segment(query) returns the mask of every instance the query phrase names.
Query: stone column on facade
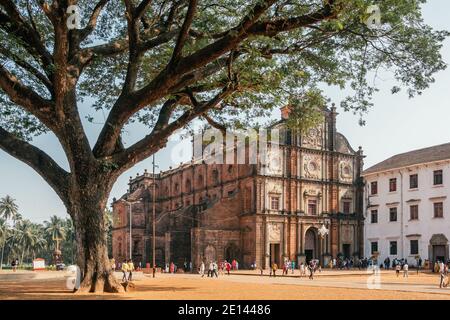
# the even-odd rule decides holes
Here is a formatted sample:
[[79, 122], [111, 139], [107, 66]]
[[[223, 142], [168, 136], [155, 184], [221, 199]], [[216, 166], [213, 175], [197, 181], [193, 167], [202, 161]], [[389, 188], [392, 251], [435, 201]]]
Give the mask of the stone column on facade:
[[288, 228], [287, 218], [285, 218], [283, 222], [283, 230], [282, 234], [283, 248], [283, 258], [287, 257], [289, 253], [288, 242], [289, 233]]
[[261, 211], [261, 202], [262, 194], [261, 181], [258, 180], [256, 184], [256, 201], [255, 199], [256, 205], [256, 213], [260, 213]]
[[264, 220], [264, 262], [265, 260], [264, 266], [266, 269], [270, 268], [270, 248], [268, 224], [269, 223], [267, 217], [265, 217]]
[[165, 264], [170, 263], [171, 255], [171, 236], [170, 232], [166, 232], [165, 235]]

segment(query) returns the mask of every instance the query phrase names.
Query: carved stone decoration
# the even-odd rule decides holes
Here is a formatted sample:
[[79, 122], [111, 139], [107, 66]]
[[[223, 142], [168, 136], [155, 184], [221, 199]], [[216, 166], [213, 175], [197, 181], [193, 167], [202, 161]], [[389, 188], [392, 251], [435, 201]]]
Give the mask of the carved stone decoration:
[[320, 179], [321, 173], [321, 163], [319, 158], [312, 156], [305, 156], [304, 159], [304, 174], [306, 178], [313, 179]]
[[430, 242], [430, 244], [433, 245], [446, 245], [448, 244], [448, 240], [446, 236], [443, 234], [435, 234], [431, 237]]
[[281, 229], [279, 224], [272, 223], [268, 225], [269, 239], [270, 242], [280, 242], [281, 240]]
[[322, 129], [318, 127], [309, 130], [307, 134], [303, 136], [302, 141], [302, 145], [305, 147], [316, 149], [321, 149], [322, 145], [322, 138], [323, 134], [322, 133]]
[[282, 158], [281, 152], [280, 150], [276, 151], [272, 150], [270, 150], [267, 155], [266, 170], [268, 174], [281, 174], [282, 172], [282, 167], [281, 162], [282, 164], [281, 156]]
[[341, 161], [339, 167], [339, 172], [340, 180], [348, 182], [351, 182], [353, 178], [353, 171], [352, 164], [349, 162], [345, 161]]
[[321, 198], [322, 196], [322, 194], [320, 190], [312, 189], [307, 189], [309, 190], [305, 190], [303, 194], [304, 197], [316, 197]]

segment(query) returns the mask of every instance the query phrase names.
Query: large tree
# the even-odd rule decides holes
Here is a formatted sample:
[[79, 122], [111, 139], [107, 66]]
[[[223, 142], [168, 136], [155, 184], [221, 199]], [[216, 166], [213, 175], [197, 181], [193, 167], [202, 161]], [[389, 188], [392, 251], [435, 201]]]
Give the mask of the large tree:
[[[376, 89], [377, 70], [389, 70], [400, 84], [392, 89], [394, 94], [402, 87], [412, 96], [427, 88], [432, 81], [434, 73], [446, 67], [439, 52], [446, 33], [433, 30], [423, 22], [420, 7], [425, 0], [392, 0], [376, 1], [381, 10], [381, 28], [368, 28], [370, 0], [122, 0], [1, 0], [0, 9], [0, 148], [29, 165], [43, 177], [61, 198], [74, 222], [76, 233], [79, 262], [84, 274], [80, 291], [123, 291], [112, 275], [108, 261], [104, 213], [110, 191], [115, 181], [123, 172], [161, 149], [175, 130], [186, 128], [195, 118], [221, 130], [229, 124], [236, 127], [252, 124], [251, 119], [258, 119], [282, 104], [293, 103], [300, 123], [309, 119], [307, 106], [322, 100], [322, 92], [318, 88], [324, 85], [336, 85], [354, 92], [341, 104], [344, 108], [364, 113], [371, 104], [370, 99]], [[31, 143], [31, 137], [50, 131], [57, 137], [67, 157], [69, 169], [65, 170], [46, 153]], [[82, 121], [83, 117], [96, 122], [96, 110], [107, 115], [102, 129], [94, 144], [90, 144]], [[121, 137], [128, 124], [137, 120], [148, 126], [148, 134], [140, 140], [131, 144]], [[72, 29], [74, 14], [67, 8], [77, 4], [81, 15], [80, 28]], [[79, 106], [91, 105], [92, 111], [83, 115]]]

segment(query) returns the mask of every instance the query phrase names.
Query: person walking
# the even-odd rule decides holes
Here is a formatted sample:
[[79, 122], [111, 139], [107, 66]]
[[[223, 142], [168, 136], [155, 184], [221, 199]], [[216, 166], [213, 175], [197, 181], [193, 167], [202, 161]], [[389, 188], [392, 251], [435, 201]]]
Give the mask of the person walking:
[[16, 272], [17, 267], [16, 263], [16, 259], [14, 259], [11, 261], [11, 265], [13, 272]]
[[211, 276], [212, 278], [214, 274], [215, 275], [217, 279], [218, 277], [218, 266], [217, 262], [214, 261], [213, 264], [213, 275]]
[[400, 272], [401, 268], [401, 266], [399, 263], [395, 265], [396, 276], [399, 277]]
[[110, 261], [110, 265], [113, 273], [114, 272], [115, 272], [116, 267], [116, 263], [114, 258], [113, 257]]
[[408, 278], [408, 273], [409, 267], [406, 261], [405, 264], [403, 266], [403, 275], [404, 279], [405, 277]]
[[130, 259], [128, 263], [128, 280], [131, 281], [132, 281], [133, 272], [135, 269], [133, 261]]
[[228, 275], [230, 275], [231, 265], [227, 260], [225, 263], [225, 267]]
[[208, 269], [208, 273], [207, 277], [213, 277], [213, 275], [214, 265], [212, 261], [210, 261]]
[[439, 288], [444, 288], [448, 286], [448, 266], [442, 263], [441, 265], [440, 263], [440, 267], [439, 271], [440, 275], [440, 283]]
[[203, 278], [205, 274], [205, 263], [202, 261], [199, 269], [199, 273], [201, 276]]
[[308, 266], [309, 274], [310, 272], [309, 277], [309, 279], [312, 280], [314, 279], [314, 269], [315, 267], [313, 261], [311, 261]]
[[121, 269], [123, 273], [122, 282], [127, 282], [128, 280], [128, 264], [126, 260], [124, 260], [121, 266]]
[[278, 266], [274, 261], [272, 264], [271, 270], [274, 278], [275, 276], [276, 278], [276, 272], [278, 268]]
[[306, 272], [304, 263], [302, 262], [300, 265], [300, 277], [302, 277], [306, 275]]

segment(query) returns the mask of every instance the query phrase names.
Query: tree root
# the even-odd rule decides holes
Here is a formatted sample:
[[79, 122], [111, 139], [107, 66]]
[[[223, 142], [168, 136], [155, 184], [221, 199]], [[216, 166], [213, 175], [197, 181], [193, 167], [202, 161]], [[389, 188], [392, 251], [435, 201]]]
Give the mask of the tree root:
[[94, 294], [109, 293], [124, 293], [125, 291], [124, 287], [120, 283], [114, 276], [112, 273], [110, 273], [97, 277], [88, 275], [85, 277], [80, 285], [80, 288], [74, 294], [96, 293]]

